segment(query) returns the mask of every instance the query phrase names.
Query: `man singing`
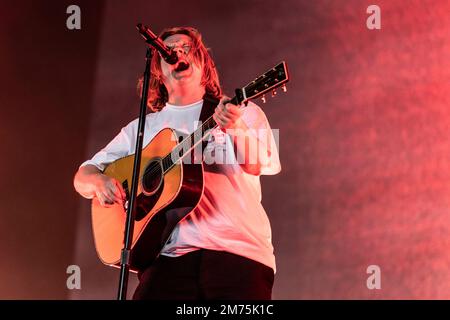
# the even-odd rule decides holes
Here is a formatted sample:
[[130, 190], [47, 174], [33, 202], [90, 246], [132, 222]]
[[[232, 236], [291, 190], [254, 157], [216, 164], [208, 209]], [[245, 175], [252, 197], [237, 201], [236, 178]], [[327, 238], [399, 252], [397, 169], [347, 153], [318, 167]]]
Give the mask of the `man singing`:
[[[266, 213], [261, 204], [261, 189], [259, 175], [275, 175], [281, 170], [278, 153], [273, 134], [265, 115], [259, 107], [252, 103], [245, 107], [233, 105], [228, 97], [222, 95], [216, 68], [199, 32], [192, 27], [177, 27], [164, 30], [160, 36], [166, 45], [177, 53], [178, 61], [175, 65], [167, 64], [157, 53], [153, 56], [151, 64], [151, 79], [148, 95], [148, 105], [151, 111], [146, 117], [146, 125], [143, 145], [146, 146], [159, 131], [165, 128], [172, 128], [185, 134], [193, 133], [206, 97], [221, 99], [212, 116], [219, 126], [212, 131], [203, 154], [204, 166], [204, 191], [200, 201], [193, 211], [177, 224], [156, 260], [146, 269], [139, 272], [139, 284], [134, 294], [134, 299], [168, 299], [172, 300], [199, 299], [248, 299], [252, 300], [271, 299], [275, 268], [275, 258], [272, 245], [270, 224]], [[120, 133], [105, 147], [81, 165], [74, 179], [74, 187], [84, 197], [90, 199], [96, 197], [102, 206], [110, 206], [115, 203], [124, 204], [125, 193], [120, 182], [101, 173], [108, 164], [120, 158], [134, 153], [138, 120], [136, 119], [121, 129]]]

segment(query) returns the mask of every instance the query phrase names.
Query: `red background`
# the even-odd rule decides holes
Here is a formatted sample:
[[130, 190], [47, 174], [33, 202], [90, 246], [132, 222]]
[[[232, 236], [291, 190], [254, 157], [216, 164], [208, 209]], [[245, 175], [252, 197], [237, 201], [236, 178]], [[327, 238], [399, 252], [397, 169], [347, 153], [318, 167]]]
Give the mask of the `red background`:
[[[0, 299], [115, 299], [119, 272], [102, 265], [96, 257], [90, 226], [89, 201], [79, 197], [72, 188], [72, 178], [79, 164], [110, 140], [121, 127], [137, 116], [139, 102], [135, 88], [137, 78], [142, 72], [145, 46], [134, 27], [137, 22], [143, 22], [157, 32], [166, 26], [191, 25], [200, 30], [216, 61], [225, 90], [229, 94], [281, 60], [287, 60], [291, 74], [288, 95], [281, 95], [262, 106], [273, 128], [280, 128], [280, 153], [283, 170], [278, 176], [263, 177], [263, 203], [271, 220], [278, 267], [274, 291], [274, 299], [450, 299], [450, 146], [449, 142], [450, 26], [448, 1], [367, 1], [351, 0], [329, 1], [166, 1], [160, 2], [78, 1], [82, 16], [82, 30], [71, 31], [66, 28], [66, 9], [72, 2], [3, 1], [0, 5], [0, 140], [3, 152], [0, 162], [0, 253]], [[81, 267], [81, 290], [68, 290], [66, 268], [73, 263]], [[381, 9], [381, 30], [368, 30], [366, 7], [376, 3]], [[381, 290], [369, 290], [366, 286], [368, 265], [378, 265], [381, 270]], [[130, 284], [131, 293], [137, 281], [133, 275]]]

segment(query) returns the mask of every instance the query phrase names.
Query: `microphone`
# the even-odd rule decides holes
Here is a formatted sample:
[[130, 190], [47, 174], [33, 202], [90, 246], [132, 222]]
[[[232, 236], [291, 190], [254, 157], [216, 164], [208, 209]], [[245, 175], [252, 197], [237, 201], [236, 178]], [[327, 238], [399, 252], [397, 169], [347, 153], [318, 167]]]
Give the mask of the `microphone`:
[[178, 56], [177, 56], [176, 52], [168, 48], [159, 37], [154, 34], [148, 27], [144, 26], [140, 23], [135, 26], [139, 31], [141, 35], [147, 43], [154, 47], [160, 53], [162, 58], [169, 64], [176, 64], [178, 60]]

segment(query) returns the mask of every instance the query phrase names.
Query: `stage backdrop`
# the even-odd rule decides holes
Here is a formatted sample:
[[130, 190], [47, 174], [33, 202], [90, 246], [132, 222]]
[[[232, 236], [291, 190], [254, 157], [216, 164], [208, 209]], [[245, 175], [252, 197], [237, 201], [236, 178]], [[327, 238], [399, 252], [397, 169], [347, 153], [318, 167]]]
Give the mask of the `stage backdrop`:
[[103, 1], [77, 1], [81, 6], [85, 5], [82, 29], [71, 33], [66, 26], [66, 9], [73, 1], [8, 1], [0, 1], [0, 145], [2, 150], [0, 165], [0, 299], [65, 299], [70, 296], [66, 285], [67, 267], [74, 263], [75, 240], [78, 232], [77, 225], [80, 202], [73, 188], [72, 179], [79, 162], [84, 159], [89, 139], [89, 125], [92, 108], [98, 41], [103, 5]]
[[[72, 178], [78, 165], [105, 145], [127, 123], [137, 117], [139, 102], [136, 92], [136, 81], [143, 71], [145, 46], [134, 25], [140, 21], [158, 32], [168, 26], [191, 25], [200, 30], [215, 59], [225, 91], [229, 94], [282, 59], [288, 62], [291, 78], [287, 94], [279, 94], [262, 106], [273, 128], [280, 129], [280, 151], [282, 173], [262, 178], [263, 202], [272, 224], [273, 239], [278, 266], [273, 295], [277, 299], [450, 299], [450, 147], [448, 135], [450, 126], [450, 37], [449, 2], [440, 0], [378, 1], [343, 0], [339, 1], [255, 1], [127, 1], [110, 0], [103, 2], [79, 2], [82, 14], [82, 30], [70, 31], [65, 28], [66, 8], [70, 3], [37, 5], [30, 1], [16, 8], [2, 4], [0, 12], [2, 19], [1, 37], [8, 39], [1, 44], [2, 82], [1, 128], [5, 154], [1, 161], [1, 235], [0, 249], [5, 253], [0, 262], [0, 298], [115, 299], [119, 270], [103, 266], [96, 256], [91, 230], [89, 201], [79, 197], [72, 188]], [[81, 290], [66, 289], [66, 267], [77, 264], [81, 269]], [[374, 3], [381, 9], [381, 29], [369, 30], [366, 21], [371, 14], [365, 11]], [[368, 289], [367, 280], [373, 267], [381, 272], [381, 289]], [[22, 23], [32, 18], [33, 31], [19, 42], [14, 35], [15, 30], [30, 31]], [[134, 274], [130, 280], [130, 295], [137, 284]]]

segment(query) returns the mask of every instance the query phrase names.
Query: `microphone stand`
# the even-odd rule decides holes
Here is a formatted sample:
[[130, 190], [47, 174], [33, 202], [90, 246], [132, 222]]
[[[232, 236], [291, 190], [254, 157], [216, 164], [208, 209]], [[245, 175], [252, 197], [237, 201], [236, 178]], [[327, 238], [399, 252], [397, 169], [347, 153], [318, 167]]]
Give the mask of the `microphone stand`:
[[128, 203], [124, 239], [124, 247], [121, 252], [120, 271], [120, 276], [118, 294], [117, 300], [126, 300], [128, 282], [130, 265], [130, 259], [131, 245], [133, 236], [134, 228], [136, 201], [136, 197], [139, 178], [140, 166], [144, 133], [145, 125], [147, 102], [148, 90], [150, 79], [150, 65], [153, 54], [153, 50], [147, 47], [145, 69], [143, 77], [142, 95], [141, 98], [140, 111], [136, 141], [134, 164], [133, 170], [131, 192]]

